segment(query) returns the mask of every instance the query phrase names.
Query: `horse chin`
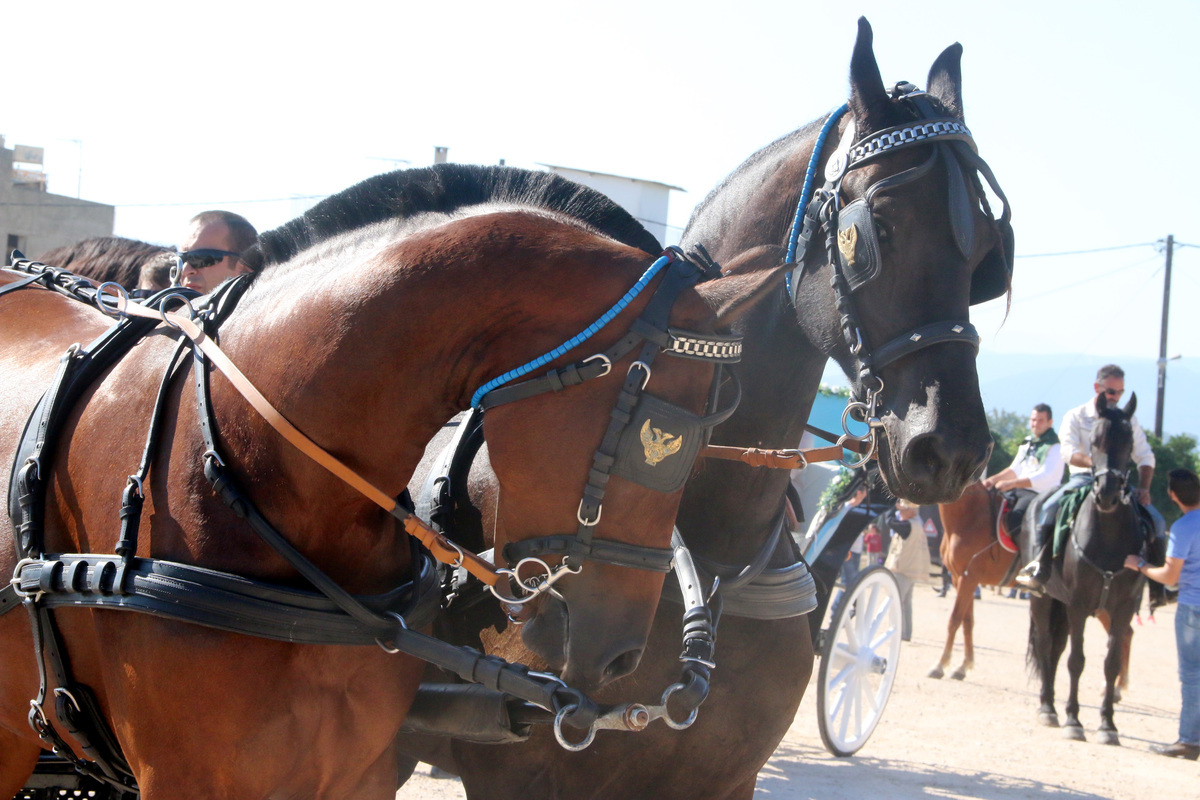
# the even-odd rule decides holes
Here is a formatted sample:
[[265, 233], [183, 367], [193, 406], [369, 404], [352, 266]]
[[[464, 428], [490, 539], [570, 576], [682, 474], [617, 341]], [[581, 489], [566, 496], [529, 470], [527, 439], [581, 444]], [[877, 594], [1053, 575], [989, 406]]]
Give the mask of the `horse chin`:
[[[959, 498], [966, 487], [978, 481], [985, 470], [992, 446], [990, 439], [980, 446], [970, 446], [954, 451], [947, 447], [943, 438], [936, 432], [923, 432], [911, 437], [905, 423], [891, 414], [884, 419], [886, 435], [879, 437], [878, 462], [881, 474], [890, 491], [895, 495], [921, 505], [953, 502]], [[891, 445], [897, 441], [901, 443], [898, 447]]]

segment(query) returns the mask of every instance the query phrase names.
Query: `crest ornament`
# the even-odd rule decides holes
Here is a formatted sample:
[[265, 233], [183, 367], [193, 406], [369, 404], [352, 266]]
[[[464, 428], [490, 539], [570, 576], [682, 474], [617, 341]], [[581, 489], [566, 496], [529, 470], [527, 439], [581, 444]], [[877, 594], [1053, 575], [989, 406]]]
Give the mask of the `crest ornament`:
[[678, 452], [682, 444], [682, 437], [666, 433], [661, 428], [652, 428], [650, 419], [646, 419], [640, 431], [640, 437], [644, 451], [646, 463], [651, 466], [655, 466], [666, 458]]
[[844, 230], [839, 230], [837, 236], [838, 247], [846, 266], [850, 267], [854, 265], [857, 240], [858, 236], [857, 226], [852, 224], [850, 227]]

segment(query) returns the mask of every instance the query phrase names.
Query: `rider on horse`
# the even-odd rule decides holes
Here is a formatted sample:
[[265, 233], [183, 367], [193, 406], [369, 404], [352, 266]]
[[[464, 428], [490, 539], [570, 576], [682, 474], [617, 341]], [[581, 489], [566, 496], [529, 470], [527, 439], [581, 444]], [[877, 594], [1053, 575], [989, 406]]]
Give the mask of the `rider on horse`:
[[[1038, 403], [1031, 412], [1029, 423], [1030, 435], [1025, 438], [1019, 447], [1011, 465], [996, 475], [986, 478], [981, 482], [987, 487], [1003, 493], [1011, 493], [1009, 519], [1020, 521], [1028, 505], [1035, 496], [1057, 487], [1061, 480], [1063, 465], [1059, 438], [1053, 427], [1052, 407], [1044, 403]], [[1018, 523], [1009, 525], [1010, 532], [1015, 532]]]
[[[1042, 502], [1031, 548], [1036, 557], [1017, 574], [1016, 583], [1040, 593], [1050, 576], [1053, 536], [1058, 510], [1065, 497], [1074, 491], [1091, 485], [1093, 481], [1090, 447], [1092, 429], [1098, 417], [1095, 396], [1085, 403], [1068, 411], [1065, 416], [1061, 449], [1070, 474], [1067, 482]], [[1154, 522], [1155, 535], [1166, 528], [1161, 515], [1150, 503], [1150, 487], [1154, 472], [1155, 456], [1138, 421], [1132, 417], [1133, 442], [1132, 459], [1138, 466], [1139, 485], [1136, 494], [1137, 500], [1149, 513]], [[1124, 371], [1114, 363], [1099, 368], [1094, 386], [1095, 395], [1104, 394], [1110, 404], [1116, 403], [1124, 393]]]

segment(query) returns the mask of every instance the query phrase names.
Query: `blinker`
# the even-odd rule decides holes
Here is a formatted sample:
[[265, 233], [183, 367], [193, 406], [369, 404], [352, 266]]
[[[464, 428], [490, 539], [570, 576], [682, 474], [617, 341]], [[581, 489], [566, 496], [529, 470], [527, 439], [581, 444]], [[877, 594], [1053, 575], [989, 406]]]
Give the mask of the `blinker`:
[[630, 421], [623, 430], [617, 449], [613, 473], [649, 489], [666, 493], [671, 493], [681, 489], [694, 468], [694, 463], [705, 437], [703, 417], [652, 395], [643, 393], [633, 411]]
[[879, 244], [869, 201], [859, 198], [838, 211], [838, 254], [843, 273], [851, 290], [857, 289], [878, 276], [881, 270], [881, 257]]

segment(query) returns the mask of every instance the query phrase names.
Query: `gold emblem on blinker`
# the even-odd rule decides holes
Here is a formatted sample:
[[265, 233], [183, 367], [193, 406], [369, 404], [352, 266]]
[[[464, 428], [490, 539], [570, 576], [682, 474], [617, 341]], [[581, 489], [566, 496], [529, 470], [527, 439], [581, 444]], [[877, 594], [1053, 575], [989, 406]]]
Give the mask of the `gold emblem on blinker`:
[[847, 267], [854, 266], [857, 238], [857, 226], [852, 224], [848, 229], [839, 231], [837, 237], [839, 250]]
[[661, 428], [652, 428], [648, 418], [641, 427], [640, 438], [643, 445], [647, 465], [654, 466], [666, 458], [678, 452], [682, 444], [682, 437], [663, 432]]

